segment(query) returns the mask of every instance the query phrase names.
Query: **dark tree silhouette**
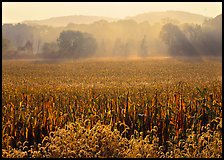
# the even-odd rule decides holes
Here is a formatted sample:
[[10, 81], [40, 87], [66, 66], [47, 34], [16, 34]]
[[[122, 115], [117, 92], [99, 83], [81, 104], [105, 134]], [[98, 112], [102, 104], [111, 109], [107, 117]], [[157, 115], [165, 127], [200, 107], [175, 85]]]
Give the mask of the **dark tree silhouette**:
[[97, 47], [97, 44], [95, 39], [91, 35], [87, 33], [83, 33], [78, 31], [73, 31], [67, 30], [69, 31], [65, 31], [61, 32], [59, 37], [57, 41], [58, 41], [59, 49], [62, 57], [72, 57], [74, 58], [85, 57], [89, 56], [94, 53]]
[[195, 56], [199, 56], [199, 55], [193, 46], [189, 41], [182, 31], [181, 31], [177, 25], [174, 25], [170, 23], [163, 26], [161, 31], [160, 34], [161, 39], [168, 45], [169, 52], [171, 56], [191, 56], [189, 57]]
[[51, 43], [45, 43], [43, 44], [41, 57], [48, 58], [58, 58], [59, 54], [58, 50], [58, 46], [57, 43], [53, 42]]

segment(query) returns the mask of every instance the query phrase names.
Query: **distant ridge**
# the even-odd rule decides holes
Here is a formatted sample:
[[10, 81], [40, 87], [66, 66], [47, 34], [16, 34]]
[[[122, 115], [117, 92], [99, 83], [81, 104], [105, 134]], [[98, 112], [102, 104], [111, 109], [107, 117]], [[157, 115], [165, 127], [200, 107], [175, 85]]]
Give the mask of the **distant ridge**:
[[103, 20], [105, 20], [109, 22], [115, 21], [118, 19], [106, 17], [95, 16], [77, 15], [73, 15], [69, 16], [53, 17], [52, 18], [40, 20], [27, 20], [22, 22], [28, 24], [33, 25], [39, 24], [37, 25], [47, 25], [57, 27], [61, 26], [65, 26], [70, 23], [81, 24], [88, 24], [92, 23], [96, 21]]
[[123, 19], [112, 18], [108, 17], [95, 16], [81, 15], [74, 15], [68, 16], [54, 17], [46, 19], [40, 20], [28, 20], [21, 22], [23, 23], [31, 25], [46, 25], [56, 27], [60, 27], [58, 26], [64, 27], [68, 25], [69, 23], [80, 24], [89, 24], [93, 23], [97, 21], [104, 20], [110, 22], [111, 22], [119, 20], [133, 20], [139, 23], [146, 21], [147, 21], [151, 24], [159, 22], [166, 22], [168, 21], [180, 23], [188, 23], [201, 24], [203, 23], [205, 19], [209, 19], [212, 17], [207, 17], [199, 14], [195, 14], [187, 12], [179, 11], [166, 11], [162, 12], [150, 12], [139, 14], [135, 16], [130, 16]]
[[190, 12], [176, 11], [165, 11], [163, 12], [150, 12], [139, 14], [135, 16], [128, 17], [125, 19], [132, 19], [139, 23], [145, 21], [147, 21], [152, 24], [153, 23], [160, 22], [162, 20], [166, 20], [168, 18], [172, 20], [176, 20], [181, 23], [190, 23], [201, 24], [203, 23], [205, 19], [209, 19], [211, 17], [206, 17], [202, 15], [198, 14], [188, 13]]

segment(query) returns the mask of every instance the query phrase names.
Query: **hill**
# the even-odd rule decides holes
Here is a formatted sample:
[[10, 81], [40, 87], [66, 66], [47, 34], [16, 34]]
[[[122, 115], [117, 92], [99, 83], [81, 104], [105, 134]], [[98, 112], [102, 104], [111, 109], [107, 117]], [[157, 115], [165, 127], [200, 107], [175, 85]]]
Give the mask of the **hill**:
[[[206, 17], [202, 15], [190, 13], [189, 12], [177, 11], [168, 11], [164, 12], [149, 12], [141, 14], [139, 14], [135, 16], [131, 16], [124, 18], [127, 20], [132, 19], [130, 20], [134, 20], [139, 23], [146, 21], [147, 21], [152, 24], [161, 21], [165, 23], [169, 22], [180, 23], [190, 23], [201, 24], [203, 23], [205, 19], [209, 19], [211, 17]], [[61, 27], [66, 26], [70, 23], [79, 24], [90, 24], [96, 22], [96, 21], [105, 20], [109, 22], [115, 21], [119, 20], [119, 19], [107, 17], [94, 16], [80, 15], [72, 15], [70, 16], [52, 17], [52, 18], [40, 20], [28, 20], [21, 22], [23, 23], [31, 25], [46, 25], [56, 27]]]
[[147, 21], [152, 24], [158, 22], [162, 21], [161, 20], [165, 22], [169, 21], [183, 23], [189, 23], [202, 24], [204, 20], [209, 18], [202, 15], [190, 13], [189, 12], [177, 11], [167, 11], [165, 12], [151, 12], [135, 15], [137, 16], [128, 17], [125, 19], [131, 19], [136, 20], [134, 21], [141, 23], [139, 22]]
[[208, 27], [213, 27], [218, 28], [221, 32], [222, 28], [222, 14], [218, 15], [214, 18], [206, 20], [203, 25], [207, 26]]
[[57, 27], [61, 26], [65, 26], [70, 23], [81, 24], [88, 24], [92, 23], [96, 21], [103, 20], [107, 20], [105, 21], [111, 22], [116, 20], [118, 19], [106, 17], [93, 16], [79, 15], [73, 15], [71, 16], [53, 17], [48, 19], [38, 20], [30, 20], [24, 21], [22, 22], [27, 24], [34, 25], [36, 24], [41, 25], [45, 25]]

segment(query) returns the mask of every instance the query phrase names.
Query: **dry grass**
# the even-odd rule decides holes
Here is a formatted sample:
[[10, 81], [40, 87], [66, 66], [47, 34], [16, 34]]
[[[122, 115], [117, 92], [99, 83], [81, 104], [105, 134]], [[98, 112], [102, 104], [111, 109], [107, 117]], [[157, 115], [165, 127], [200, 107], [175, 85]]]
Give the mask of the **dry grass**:
[[219, 62], [211, 61], [192, 63], [168, 59], [152, 60], [108, 61], [94, 61], [60, 62], [48, 64], [30, 61], [3, 61], [2, 106], [2, 157], [8, 157], [133, 157], [192, 157], [222, 157], [222, 97], [221, 66]]

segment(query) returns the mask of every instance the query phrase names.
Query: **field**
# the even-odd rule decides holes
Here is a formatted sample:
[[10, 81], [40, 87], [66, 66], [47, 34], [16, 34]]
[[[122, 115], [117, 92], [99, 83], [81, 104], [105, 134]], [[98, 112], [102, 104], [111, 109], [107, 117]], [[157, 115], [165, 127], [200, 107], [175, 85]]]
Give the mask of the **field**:
[[61, 61], [3, 61], [2, 70], [2, 157], [9, 157], [103, 157], [156, 157], [164, 158], [193, 157], [222, 157], [222, 75], [221, 62], [210, 60], [199, 62], [182, 61], [168, 58], [161, 59], [129, 60], [99, 60]]

